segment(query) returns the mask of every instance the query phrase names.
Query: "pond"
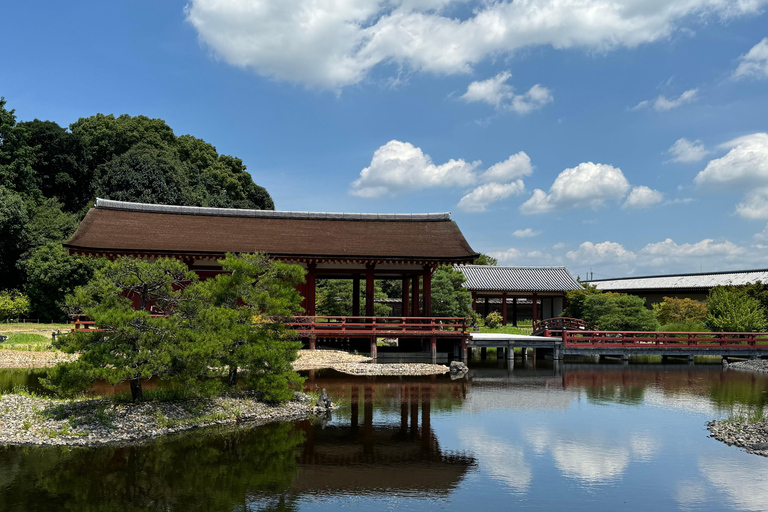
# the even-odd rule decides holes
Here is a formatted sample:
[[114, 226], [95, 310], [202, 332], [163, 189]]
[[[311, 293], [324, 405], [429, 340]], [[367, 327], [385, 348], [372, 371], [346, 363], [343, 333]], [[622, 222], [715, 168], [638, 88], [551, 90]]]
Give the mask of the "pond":
[[[6, 512], [46, 510], [106, 511], [161, 510], [185, 511], [330, 510], [464, 510], [503, 511], [514, 510], [727, 510], [768, 511], [768, 459], [752, 455], [709, 438], [705, 425], [709, 420], [761, 412], [768, 401], [768, 376], [724, 370], [718, 365], [622, 364], [575, 364], [516, 367], [475, 362], [466, 379], [451, 380], [449, 376], [418, 378], [349, 377], [329, 370], [309, 373], [307, 387], [324, 388], [342, 407], [324, 420], [250, 428], [211, 429], [159, 440], [143, 446], [124, 448], [0, 448], [0, 510]], [[38, 374], [18, 371], [0, 371], [0, 386], [32, 385]]]

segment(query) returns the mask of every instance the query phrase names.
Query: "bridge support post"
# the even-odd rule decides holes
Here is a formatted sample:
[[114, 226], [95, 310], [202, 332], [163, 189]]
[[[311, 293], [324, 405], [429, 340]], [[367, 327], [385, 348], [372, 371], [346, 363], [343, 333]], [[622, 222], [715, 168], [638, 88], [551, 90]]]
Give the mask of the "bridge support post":
[[622, 361], [627, 362], [629, 361], [629, 354], [625, 353], [623, 354], [622, 355]]
[[497, 347], [496, 352], [497, 350], [496, 357], [497, 355], [497, 360], [502, 360], [504, 357], [504, 348], [502, 347]]
[[466, 362], [468, 359], [468, 354], [467, 339], [466, 337], [462, 337], [461, 342], [461, 350], [460, 352], [462, 360]]
[[514, 349], [513, 347], [510, 343], [506, 348], [507, 353], [506, 351], [507, 360], [509, 361], [510, 367], [513, 366], [514, 362]]
[[374, 336], [370, 338], [370, 348], [371, 358], [375, 361], [377, 358], [377, 338]]
[[309, 350], [316, 350], [316, 334], [310, 334], [308, 341], [308, 344]]
[[695, 355], [691, 354], [687, 356], [687, 359], [688, 363], [693, 364], [694, 362], [694, 356]]
[[558, 361], [562, 361], [563, 359], [562, 346], [560, 343], [555, 342], [553, 349], [553, 360]]
[[436, 339], [438, 339], [434, 336], [433, 335], [430, 339], [430, 352], [433, 363], [436, 361], [437, 352], [436, 347]]

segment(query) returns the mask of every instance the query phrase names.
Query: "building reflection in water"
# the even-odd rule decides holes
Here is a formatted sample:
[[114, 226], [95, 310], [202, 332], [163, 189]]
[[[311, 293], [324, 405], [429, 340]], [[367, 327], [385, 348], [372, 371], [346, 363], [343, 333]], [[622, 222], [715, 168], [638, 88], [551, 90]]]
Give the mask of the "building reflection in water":
[[[458, 405], [466, 393], [466, 383], [433, 379], [410, 380], [357, 378], [345, 376], [336, 378], [324, 378], [317, 381], [342, 408], [334, 412], [333, 421], [323, 426], [307, 421], [296, 424], [305, 434], [305, 441], [298, 459], [301, 468], [291, 490], [298, 494], [344, 495], [378, 495], [382, 493], [425, 497], [448, 496], [476, 463], [475, 459], [467, 453], [442, 449], [431, 425], [433, 403], [442, 409]], [[307, 386], [314, 388], [315, 381], [311, 378]]]

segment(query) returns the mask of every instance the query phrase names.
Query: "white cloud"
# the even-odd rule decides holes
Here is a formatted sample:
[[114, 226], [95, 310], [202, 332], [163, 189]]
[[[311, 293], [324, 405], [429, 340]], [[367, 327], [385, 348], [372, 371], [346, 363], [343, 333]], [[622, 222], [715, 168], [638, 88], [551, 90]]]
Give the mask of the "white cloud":
[[520, 195], [525, 189], [524, 185], [522, 180], [517, 180], [509, 184], [495, 183], [487, 183], [476, 188], [461, 198], [458, 204], [458, 208], [464, 211], [471, 212], [484, 212], [491, 203], [505, 199], [512, 195]]
[[634, 260], [637, 256], [632, 252], [627, 250], [621, 244], [608, 241], [595, 244], [588, 241], [581, 244], [577, 250], [567, 252], [566, 257], [582, 265], [606, 262], [625, 262]]
[[579, 1], [568, 0], [510, 1], [462, 0], [464, 16], [460, 17], [444, 8], [461, 0], [435, 0], [191, 0], [185, 9], [186, 19], [196, 29], [199, 39], [219, 58], [232, 65], [251, 69], [262, 75], [328, 89], [338, 89], [361, 82], [377, 66], [392, 64], [399, 69], [445, 74], [466, 73], [476, 64], [490, 57], [510, 54], [524, 47], [551, 46], [556, 49], [575, 48], [604, 51], [620, 47], [630, 48], [667, 38], [695, 20], [718, 15], [722, 20], [759, 13], [766, 0], [690, 0], [675, 2], [649, 2], [645, 0], [607, 0]]
[[729, 241], [717, 242], [711, 239], [705, 239], [693, 244], [685, 243], [679, 245], [668, 238], [663, 241], [646, 245], [640, 252], [641, 256], [647, 259], [647, 264], [654, 266], [666, 265], [673, 261], [694, 261], [709, 257], [717, 257], [720, 262], [738, 257], [744, 254], [745, 249]]
[[350, 193], [362, 197], [375, 197], [397, 194], [426, 188], [467, 186], [480, 185], [462, 197], [458, 205], [463, 211], [478, 212], [485, 211], [489, 204], [526, 191], [524, 184], [520, 178], [531, 174], [533, 169], [528, 155], [522, 151], [511, 156], [506, 160], [493, 165], [483, 172], [476, 172], [480, 165], [481, 161], [467, 162], [462, 159], [452, 159], [442, 165], [436, 165], [428, 155], [410, 143], [393, 140], [375, 150], [370, 165], [362, 170], [358, 179], [351, 184]]
[[529, 155], [522, 151], [510, 156], [507, 160], [495, 164], [488, 168], [480, 177], [483, 182], [502, 182], [526, 176], [531, 174], [533, 170]]
[[702, 160], [709, 152], [699, 140], [694, 141], [692, 142], [685, 138], [680, 138], [671, 146], [667, 152], [672, 156], [672, 161], [677, 162], [696, 162]]
[[685, 90], [677, 99], [669, 99], [662, 95], [658, 96], [655, 100], [646, 100], [642, 101], [632, 108], [632, 110], [639, 110], [647, 107], [651, 107], [657, 111], [667, 111], [678, 107], [684, 104], [689, 103], [695, 100], [698, 93], [698, 89]]
[[500, 110], [509, 110], [522, 115], [529, 113], [534, 110], [539, 109], [553, 100], [550, 90], [537, 83], [524, 94], [515, 94], [513, 87], [506, 82], [512, 76], [510, 72], [505, 71], [488, 80], [471, 82], [465, 94], [460, 97], [467, 102], [484, 102]]
[[697, 185], [719, 187], [726, 185], [736, 187], [751, 188], [755, 186], [768, 186], [768, 133], [756, 133], [729, 141], [720, 147], [731, 150], [721, 158], [711, 160], [704, 169], [695, 177], [694, 181]]
[[659, 203], [663, 200], [663, 194], [646, 186], [636, 186], [631, 191], [622, 207], [625, 208], [646, 208]]
[[752, 48], [744, 55], [739, 58], [739, 65], [733, 74], [734, 78], [741, 78], [750, 76], [760, 78], [764, 78], [768, 77], [768, 37], [762, 40]]
[[362, 170], [358, 179], [352, 183], [351, 193], [363, 197], [373, 197], [432, 187], [467, 186], [477, 181], [474, 171], [480, 162], [469, 163], [461, 159], [457, 160], [452, 159], [442, 165], [435, 165], [429, 156], [424, 154], [421, 149], [409, 143], [392, 140], [375, 151], [370, 165]]
[[746, 195], [744, 200], [736, 206], [736, 213], [744, 218], [751, 219], [768, 219], [768, 188], [756, 188], [758, 189], [750, 190]]
[[513, 236], [520, 238], [526, 238], [535, 237], [541, 234], [541, 231], [536, 231], [531, 228], [526, 228], [524, 229], [520, 229], [513, 232]]
[[534, 190], [533, 196], [520, 207], [520, 211], [525, 214], [536, 214], [549, 212], [558, 209], [581, 207], [589, 207], [596, 208], [603, 205], [607, 201], [621, 201], [630, 189], [630, 185], [620, 169], [606, 164], [597, 164], [590, 162], [585, 162], [573, 168], [566, 169], [560, 173], [547, 193], [539, 189]]

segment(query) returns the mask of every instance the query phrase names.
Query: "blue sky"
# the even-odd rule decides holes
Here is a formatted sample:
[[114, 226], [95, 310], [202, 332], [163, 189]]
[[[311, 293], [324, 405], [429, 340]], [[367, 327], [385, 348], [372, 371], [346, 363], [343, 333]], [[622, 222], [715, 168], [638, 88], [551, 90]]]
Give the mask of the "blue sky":
[[364, 212], [451, 212], [474, 249], [494, 255], [507, 265], [566, 265], [574, 275], [601, 277], [768, 267], [768, 0], [280, 0], [221, 0], [87, 2], [16, 2], [3, 5], [4, 54], [0, 74], [0, 93], [21, 120], [50, 119], [64, 126], [95, 113], [143, 115], [165, 119], [178, 135], [188, 133], [214, 144], [220, 152], [242, 158], [257, 183], [268, 188], [280, 210]]

